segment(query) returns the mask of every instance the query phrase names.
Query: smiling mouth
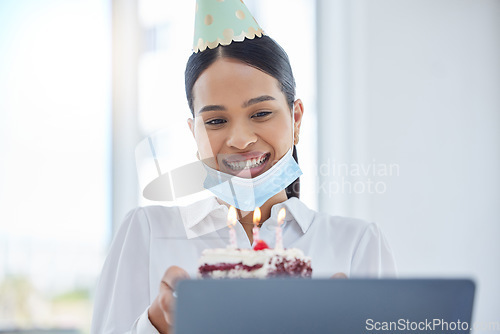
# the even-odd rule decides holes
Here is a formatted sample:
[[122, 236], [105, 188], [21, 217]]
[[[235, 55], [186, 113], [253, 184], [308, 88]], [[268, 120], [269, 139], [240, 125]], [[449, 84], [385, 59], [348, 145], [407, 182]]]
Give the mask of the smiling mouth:
[[234, 171], [237, 171], [246, 170], [258, 167], [266, 163], [270, 156], [270, 153], [266, 153], [260, 157], [252, 159], [230, 162], [224, 160], [224, 164], [229, 168]]

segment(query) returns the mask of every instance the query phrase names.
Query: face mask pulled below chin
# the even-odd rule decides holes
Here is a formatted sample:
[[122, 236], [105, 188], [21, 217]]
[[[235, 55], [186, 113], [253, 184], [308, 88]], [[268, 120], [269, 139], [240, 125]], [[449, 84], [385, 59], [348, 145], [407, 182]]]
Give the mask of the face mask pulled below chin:
[[270, 198], [288, 186], [303, 173], [292, 155], [292, 147], [288, 152], [275, 164], [268, 170], [262, 174], [254, 178], [244, 178], [221, 172], [203, 164], [207, 172], [206, 178], [204, 182], [204, 187], [209, 190], [216, 196], [225, 202], [243, 211], [253, 211], [256, 207], [260, 207]]

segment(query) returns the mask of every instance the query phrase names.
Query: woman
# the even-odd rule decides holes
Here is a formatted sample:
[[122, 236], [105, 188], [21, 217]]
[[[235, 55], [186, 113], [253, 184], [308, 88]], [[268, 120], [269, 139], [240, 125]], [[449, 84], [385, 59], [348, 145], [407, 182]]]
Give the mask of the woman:
[[[293, 149], [295, 159], [304, 107], [300, 99], [295, 99], [295, 84], [287, 55], [280, 46], [267, 36], [192, 54], [186, 69], [186, 93], [192, 116], [187, 122], [197, 144], [199, 157], [209, 168], [227, 174], [247, 178], [254, 178], [270, 170], [277, 161], [284, 161]], [[168, 333], [172, 323], [173, 293], [177, 281], [196, 276], [197, 259], [204, 248], [226, 247], [228, 233], [225, 219], [229, 204], [219, 197], [212, 197], [186, 207], [151, 207], [139, 208], [128, 214], [114, 241], [104, 267], [97, 293], [92, 330], [93, 333], [155, 332]], [[299, 179], [271, 195], [261, 206], [262, 215], [261, 238], [272, 244], [278, 208], [286, 206], [287, 218], [283, 226], [284, 247], [299, 247], [313, 260], [313, 277], [345, 276], [391, 276], [395, 274], [395, 265], [391, 251], [376, 224], [348, 218], [328, 216], [309, 209], [299, 199]], [[235, 226], [239, 248], [252, 247], [252, 211], [239, 209], [239, 223]]]

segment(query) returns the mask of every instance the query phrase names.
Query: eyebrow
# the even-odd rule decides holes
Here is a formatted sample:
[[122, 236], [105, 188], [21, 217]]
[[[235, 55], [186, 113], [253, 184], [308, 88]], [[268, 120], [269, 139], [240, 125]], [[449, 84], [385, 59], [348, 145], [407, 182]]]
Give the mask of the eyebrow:
[[227, 110], [224, 106], [220, 105], [206, 105], [198, 111], [198, 114], [200, 114], [204, 112], [213, 111], [225, 111]]
[[[268, 95], [263, 95], [258, 97], [250, 99], [242, 104], [242, 108], [246, 108], [255, 104], [266, 101], [273, 101], [277, 100], [273, 97]], [[213, 111], [224, 111], [228, 110], [222, 105], [206, 105], [198, 111], [198, 115], [204, 112]]]
[[258, 103], [266, 101], [270, 101], [277, 100], [273, 97], [268, 95], [264, 95], [254, 98], [253, 98], [243, 103], [242, 107], [245, 108]]

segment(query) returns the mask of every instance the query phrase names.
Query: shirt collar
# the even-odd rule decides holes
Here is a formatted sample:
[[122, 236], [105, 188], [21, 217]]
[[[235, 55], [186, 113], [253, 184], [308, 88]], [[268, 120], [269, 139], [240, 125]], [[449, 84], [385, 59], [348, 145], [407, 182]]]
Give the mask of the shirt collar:
[[277, 225], [277, 217], [280, 209], [285, 206], [286, 208], [287, 214], [284, 221], [295, 221], [300, 227], [303, 233], [306, 233], [312, 222], [313, 221], [315, 212], [307, 207], [302, 201], [295, 197], [292, 197], [287, 200], [281, 203], [275, 204], [271, 209], [271, 217]]
[[210, 215], [221, 216], [219, 215], [226, 214], [223, 216], [227, 217], [228, 208], [224, 205], [218, 203], [215, 197], [211, 196], [212, 197], [207, 198], [184, 207], [180, 207], [180, 212], [183, 219], [184, 224], [186, 228], [192, 228], [203, 220]]
[[[183, 207], [179, 207], [180, 213], [189, 238], [209, 233], [227, 226], [226, 220], [228, 209], [225, 205], [219, 203], [214, 196], [208, 198]], [[287, 211], [287, 215], [284, 221], [295, 221], [300, 227], [303, 233], [307, 231], [313, 220], [315, 212], [307, 207], [302, 201], [295, 197], [292, 197], [281, 203], [275, 204], [271, 209], [270, 223], [277, 224], [277, 216], [280, 209], [285, 206]], [[210, 227], [204, 228], [198, 225], [207, 219], [211, 221]]]

